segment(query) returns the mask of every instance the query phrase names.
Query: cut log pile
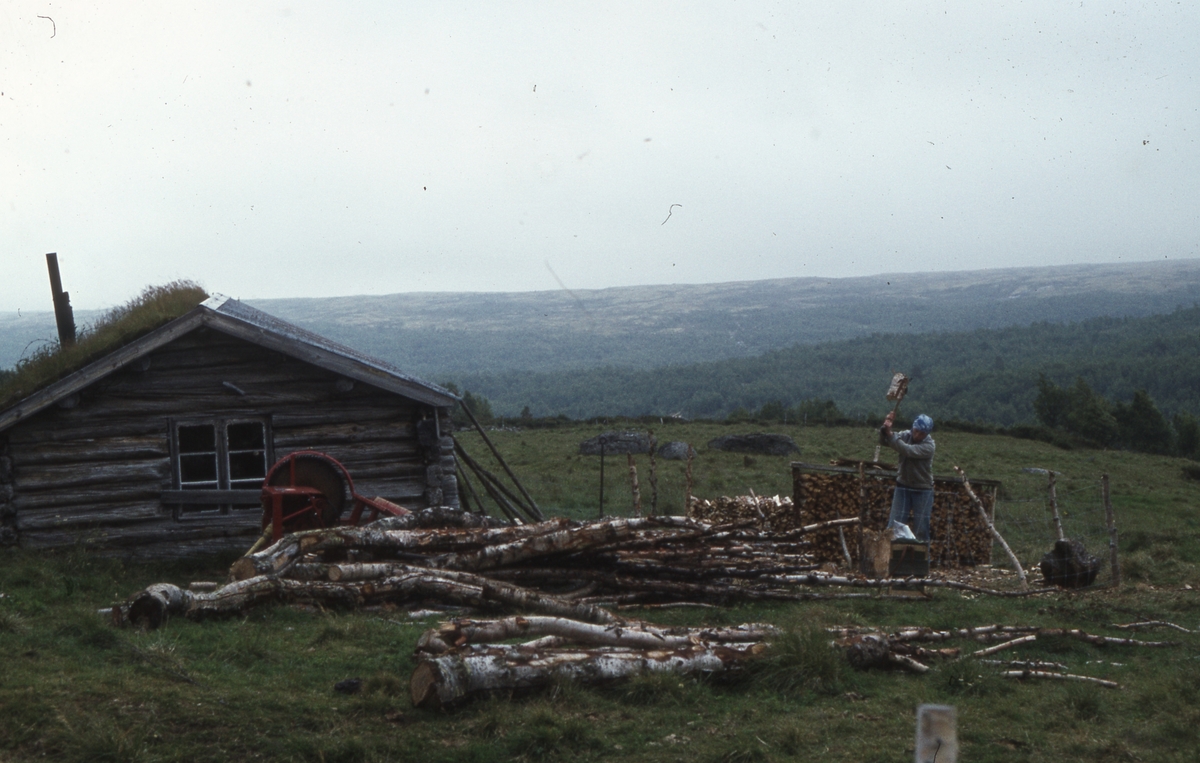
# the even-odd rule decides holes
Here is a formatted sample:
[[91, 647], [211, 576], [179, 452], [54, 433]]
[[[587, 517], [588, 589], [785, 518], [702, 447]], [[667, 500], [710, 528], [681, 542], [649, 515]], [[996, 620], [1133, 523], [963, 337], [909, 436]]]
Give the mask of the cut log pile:
[[996, 590], [945, 579], [915, 578], [875, 580], [820, 571], [810, 549], [810, 536], [840, 527], [852, 529], [857, 517], [807, 525], [782, 533], [759, 529], [759, 519], [713, 525], [688, 517], [615, 518], [578, 523], [563, 519], [520, 525], [502, 525], [464, 512], [429, 509], [361, 526], [345, 526], [288, 534], [266, 549], [241, 558], [231, 567], [229, 583], [213, 590], [185, 590], [169, 584], [153, 585], [114, 609], [114, 620], [156, 627], [178, 614], [194, 619], [238, 613], [262, 603], [279, 602], [342, 608], [426, 603], [567, 617], [603, 624], [620, 620], [601, 607], [612, 606], [722, 605], [755, 600], [789, 601], [877, 596], [892, 589], [947, 588], [1006, 596], [1033, 593]]
[[798, 529], [802, 524], [791, 497], [760, 497], [752, 493], [747, 496], [722, 496], [714, 500], [693, 498], [687, 515], [700, 521], [714, 524], [747, 523], [766, 531], [780, 533]]
[[[1040, 661], [1002, 661], [983, 659], [999, 652], [1045, 639], [1064, 638], [1105, 646], [1171, 647], [1180, 645], [1171, 641], [1148, 641], [1091, 634], [1078, 629], [1020, 626], [989, 625], [966, 628], [938, 629], [923, 627], [906, 627], [887, 632], [875, 628], [839, 627], [828, 629], [838, 646], [845, 650], [847, 658], [855, 667], [864, 668], [897, 666], [918, 673], [928, 672], [931, 668], [929, 661], [940, 659], [974, 659], [982, 664], [1010, 668], [998, 674], [1007, 678], [1041, 678], [1093, 683], [1109, 688], [1120, 688], [1118, 683], [1094, 677], [1069, 674], [1065, 665]], [[927, 648], [921, 643], [942, 643], [953, 640], [968, 640], [993, 645], [974, 651], [965, 651], [959, 648]]]
[[[339, 527], [293, 534], [235, 563], [227, 584], [186, 589], [170, 584], [154, 584], [113, 609], [114, 622], [156, 629], [174, 615], [193, 619], [238, 614], [261, 603], [282, 602], [326, 608], [355, 608], [369, 605], [452, 606], [507, 615], [495, 620], [456, 619], [424, 633], [416, 647], [418, 663], [409, 683], [415, 705], [446, 708], [487, 693], [533, 690], [566, 678], [596, 684], [643, 672], [712, 673], [742, 668], [746, 661], [769, 655], [776, 629], [769, 625], [699, 628], [666, 628], [620, 617], [605, 605], [725, 604], [757, 599], [787, 600], [878, 596], [884, 589], [938, 587], [1017, 597], [1046, 591], [995, 590], [943, 578], [877, 580], [816, 570], [807, 537], [831, 530], [828, 524], [804, 525], [785, 532], [764, 532], [758, 518], [713, 525], [690, 517], [611, 519], [579, 523], [561, 520], [503, 527], [478, 516], [432, 509], [359, 527]], [[1043, 639], [1068, 638], [1103, 646], [1167, 646], [1173, 643], [1104, 636], [1073, 629], [993, 625], [941, 630], [917, 626], [889, 631], [855, 627], [831, 629], [831, 637], [858, 668], [895, 667], [921, 673], [948, 659], [979, 659]], [[1050, 678], [1111, 685], [1103, 679], [1072, 675], [1049, 663], [1014, 662], [1001, 675], [1017, 678]], [[950, 644], [979, 642], [974, 652]], [[857, 517], [837, 520], [852, 529]]]
[[[418, 664], [409, 681], [412, 700], [417, 707], [447, 708], [482, 695], [534, 690], [564, 679], [590, 684], [607, 683], [642, 672], [723, 673], [742, 668], [747, 661], [771, 655], [771, 640], [779, 634], [772, 625], [750, 624], [721, 628], [663, 628], [644, 623], [597, 625], [553, 617], [511, 617], [498, 620], [458, 620], [445, 622], [421, 636], [415, 651]], [[1109, 688], [1120, 688], [1115, 681], [1068, 673], [1066, 665], [1043, 661], [981, 659], [985, 656], [1042, 638], [1072, 638], [1102, 646], [1174, 647], [1175, 642], [1149, 641], [1101, 636], [1074, 629], [990, 625], [947, 630], [913, 626], [888, 632], [873, 628], [843, 627], [827, 629], [850, 664], [858, 669], [897, 668], [922, 674], [934, 669], [935, 662], [970, 660], [999, 669], [999, 676], [1010, 678], [1038, 678], [1086, 682]], [[954, 640], [996, 645], [975, 651], [935, 645]], [[497, 643], [525, 638], [521, 644]]]
[[[800, 522], [807, 524], [852, 517], [863, 517], [863, 529], [881, 531], [887, 526], [894, 489], [894, 473], [875, 468], [874, 464], [864, 464], [861, 470], [853, 467], [793, 464], [794, 503], [799, 506]], [[934, 566], [953, 567], [991, 563], [993, 536], [963, 486], [961, 478], [936, 478], [935, 495], [930, 527], [930, 561]], [[832, 529], [812, 535], [812, 553], [819, 562], [842, 561], [848, 551], [854, 565], [859, 564], [857, 535]], [[994, 514], [994, 491], [982, 489], [976, 493], [989, 517]]]

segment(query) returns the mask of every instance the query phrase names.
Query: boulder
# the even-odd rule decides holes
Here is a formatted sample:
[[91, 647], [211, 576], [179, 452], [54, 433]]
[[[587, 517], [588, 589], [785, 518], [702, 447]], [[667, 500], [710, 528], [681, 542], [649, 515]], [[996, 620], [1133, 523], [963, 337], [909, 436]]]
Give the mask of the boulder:
[[603, 433], [581, 443], [579, 451], [581, 455], [601, 455], [601, 443], [604, 442], [604, 455], [635, 454], [645, 454], [650, 452], [650, 442], [648, 432], [631, 431], [619, 432], [611, 431]]
[[1102, 561], [1087, 553], [1084, 544], [1079, 540], [1064, 539], [1056, 541], [1053, 549], [1042, 557], [1040, 566], [1046, 583], [1066, 588], [1082, 588], [1091, 585], [1097, 576]]
[[784, 435], [774, 434], [753, 433], [742, 435], [727, 435], [714, 439], [707, 444], [708, 448], [722, 451], [768, 455], [784, 456], [793, 453], [800, 453], [799, 448], [791, 437]]
[[686, 460], [690, 449], [694, 453], [689, 443], [680, 441], [670, 441], [662, 445], [659, 449], [656, 455], [665, 460]]

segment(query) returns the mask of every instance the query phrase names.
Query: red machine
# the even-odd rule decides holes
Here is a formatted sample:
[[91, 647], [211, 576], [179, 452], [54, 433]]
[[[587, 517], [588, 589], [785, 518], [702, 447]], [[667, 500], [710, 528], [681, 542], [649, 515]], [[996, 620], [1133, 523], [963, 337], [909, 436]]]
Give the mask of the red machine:
[[[264, 480], [261, 497], [263, 509], [262, 521], [263, 537], [278, 541], [285, 533], [336, 526], [340, 524], [353, 525], [373, 521], [383, 515], [401, 516], [410, 513], [407, 509], [379, 498], [369, 499], [357, 493], [347, 469], [334, 458], [316, 451], [296, 451], [282, 458], [271, 467]], [[353, 507], [347, 520], [341, 519], [348, 503]]]

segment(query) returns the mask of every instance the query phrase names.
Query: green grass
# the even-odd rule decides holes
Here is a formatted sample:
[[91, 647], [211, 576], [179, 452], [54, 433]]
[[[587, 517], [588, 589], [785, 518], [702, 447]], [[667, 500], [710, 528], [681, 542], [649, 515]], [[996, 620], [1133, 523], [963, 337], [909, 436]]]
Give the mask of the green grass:
[[82, 327], [77, 333], [77, 343], [63, 349], [56, 343], [44, 346], [16, 365], [11, 373], [0, 376], [0, 410], [122, 346], [184, 314], [203, 302], [208, 296], [201, 287], [189, 281], [177, 281], [165, 285], [148, 287], [133, 300], [104, 314], [93, 325]]
[[[1117, 680], [1124, 689], [1011, 681], [970, 663], [947, 664], [926, 675], [849, 670], [825, 645], [819, 629], [836, 624], [963, 626], [993, 623], [1080, 627], [1091, 632], [1126, 636], [1111, 624], [1157, 618], [1197, 629], [1197, 559], [1193, 512], [1200, 486], [1181, 477], [1177, 460], [1117, 453], [1059, 450], [1027, 441], [949, 433], [939, 437], [939, 464], [961, 463], [971, 474], [1002, 479], [1022, 466], [1038, 465], [1082, 476], [1109, 470], [1127, 563], [1140, 576], [1121, 588], [1014, 601], [936, 592], [930, 602], [850, 601], [745, 606], [720, 610], [658, 610], [646, 616], [661, 624], [720, 624], [767, 620], [785, 629], [772, 657], [739, 677], [697, 678], [658, 675], [594, 689], [564, 683], [543, 694], [488, 699], [446, 714], [412, 709], [406, 693], [414, 641], [434, 620], [412, 622], [402, 611], [309, 614], [284, 607], [263, 608], [234, 619], [198, 623], [176, 620], [154, 633], [112, 629], [96, 611], [151, 583], [221, 579], [231, 559], [210, 559], [191, 564], [133, 565], [76, 551], [45, 553], [7, 550], [0, 565], [0, 760], [127, 761], [491, 761], [495, 760], [778, 761], [911, 761], [916, 705], [930, 701], [958, 707], [961, 759], [973, 761], [1190, 761], [1200, 741], [1200, 636], [1155, 630], [1141, 636], [1181, 641], [1171, 649], [1102, 648], [1080, 642], [1044, 640], [1014, 651], [1014, 657], [1065, 662], [1073, 672]], [[576, 459], [577, 443], [600, 430], [581, 426], [564, 430], [495, 433], [495, 439], [544, 507], [587, 516], [595, 509], [596, 459]], [[748, 467], [739, 455], [707, 453], [700, 447], [696, 482], [723, 482], [717, 492], [787, 493], [787, 459], [758, 458]], [[834, 456], [869, 456], [873, 449], [869, 429], [790, 429], [811, 462]], [[696, 424], [655, 426], [660, 439], [688, 439], [700, 445], [730, 427]], [[610, 487], [614, 513], [626, 513], [624, 457]], [[334, 683], [352, 677], [363, 678], [364, 692], [349, 697], [333, 691]], [[560, 473], [565, 464], [576, 465], [570, 480]]]

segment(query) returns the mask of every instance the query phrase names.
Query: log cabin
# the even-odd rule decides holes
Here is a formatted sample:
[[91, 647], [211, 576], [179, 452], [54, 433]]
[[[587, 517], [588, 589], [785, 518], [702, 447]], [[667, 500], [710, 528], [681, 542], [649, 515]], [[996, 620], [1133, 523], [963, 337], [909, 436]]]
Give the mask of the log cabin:
[[234, 299], [216, 295], [180, 317], [0, 410], [0, 545], [41, 548], [80, 544], [151, 559], [248, 548], [260, 532], [260, 489], [267, 470], [277, 459], [297, 450], [317, 449], [345, 465], [359, 494], [382, 497], [406, 507], [459, 506], [451, 412], [459, 397], [449, 391], [405, 374], [397, 368], [275, 318]]

